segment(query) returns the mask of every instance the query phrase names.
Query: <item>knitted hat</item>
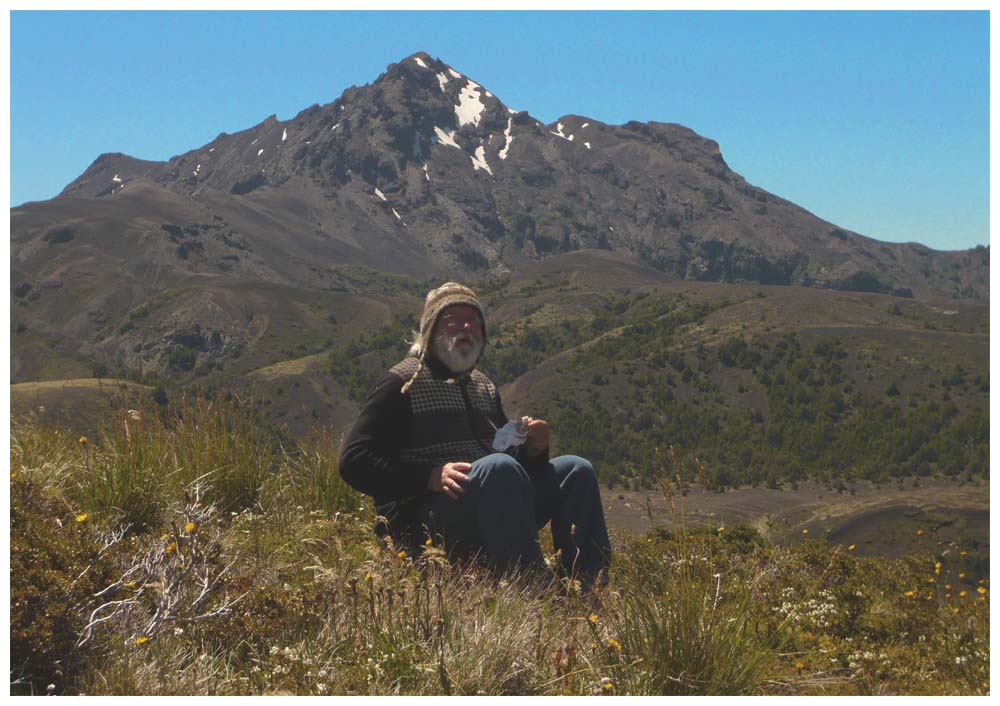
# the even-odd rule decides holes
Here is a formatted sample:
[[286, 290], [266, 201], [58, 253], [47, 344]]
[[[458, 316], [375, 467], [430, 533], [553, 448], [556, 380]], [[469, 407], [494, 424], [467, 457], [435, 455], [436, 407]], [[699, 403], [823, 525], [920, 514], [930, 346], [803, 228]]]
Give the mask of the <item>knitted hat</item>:
[[[473, 307], [478, 312], [481, 323], [483, 344], [486, 340], [486, 331], [485, 318], [482, 306], [477, 296], [470, 288], [455, 282], [448, 282], [428, 292], [420, 322], [420, 329], [419, 334], [411, 349], [411, 353], [418, 356], [422, 364], [430, 349], [432, 333], [439, 318], [446, 308], [456, 305], [467, 305]], [[402, 388], [402, 393], [406, 392], [420, 368]]]

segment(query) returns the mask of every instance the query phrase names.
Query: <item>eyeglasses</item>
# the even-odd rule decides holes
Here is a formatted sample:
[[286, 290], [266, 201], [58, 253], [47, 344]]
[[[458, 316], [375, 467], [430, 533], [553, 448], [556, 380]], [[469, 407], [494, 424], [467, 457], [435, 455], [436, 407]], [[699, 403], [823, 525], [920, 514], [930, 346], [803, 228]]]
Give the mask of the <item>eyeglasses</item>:
[[480, 318], [475, 314], [470, 316], [443, 316], [438, 320], [447, 330], [452, 331], [462, 330], [468, 325], [473, 331], [482, 331], [482, 324]]

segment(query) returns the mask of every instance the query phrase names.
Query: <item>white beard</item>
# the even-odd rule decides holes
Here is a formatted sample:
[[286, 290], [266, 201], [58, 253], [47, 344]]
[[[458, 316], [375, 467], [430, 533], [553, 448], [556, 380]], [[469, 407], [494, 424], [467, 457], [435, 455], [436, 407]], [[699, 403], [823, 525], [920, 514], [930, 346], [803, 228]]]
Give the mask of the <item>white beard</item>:
[[[432, 341], [431, 348], [432, 354], [454, 374], [459, 375], [469, 371], [474, 367], [482, 352], [483, 344], [481, 340], [477, 340], [467, 334], [460, 333], [455, 335], [443, 334]], [[472, 345], [460, 345], [460, 341], [469, 341]]]

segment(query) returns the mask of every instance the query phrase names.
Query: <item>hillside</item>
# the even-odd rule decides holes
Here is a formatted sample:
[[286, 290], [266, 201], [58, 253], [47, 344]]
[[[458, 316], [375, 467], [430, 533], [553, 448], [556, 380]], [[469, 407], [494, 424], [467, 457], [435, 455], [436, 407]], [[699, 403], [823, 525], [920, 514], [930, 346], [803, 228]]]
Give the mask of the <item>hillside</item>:
[[[56, 198], [11, 209], [12, 319], [16, 329], [31, 333], [30, 345], [13, 347], [14, 382], [70, 376], [59, 371], [99, 364], [170, 375], [196, 367], [217, 366], [244, 352], [260, 366], [279, 362], [294, 354], [273, 344], [290, 335], [308, 350], [338, 333], [323, 323], [328, 314], [355, 313], [370, 324], [373, 305], [395, 275], [436, 282], [447, 276], [476, 279], [526, 272], [561, 254], [596, 248], [653, 268], [662, 281], [753, 283], [894, 294], [923, 301], [954, 299], [988, 301], [989, 248], [939, 253], [917, 244], [885, 244], [824, 222], [798, 206], [749, 184], [727, 166], [717, 143], [677, 124], [630, 122], [616, 127], [582, 116], [565, 116], [550, 126], [507, 106], [487, 89], [438, 60], [420, 52], [391, 66], [370, 85], [349, 88], [333, 102], [308, 108], [286, 122], [273, 118], [159, 163], [118, 154], [103, 154]], [[21, 351], [50, 350], [44, 358]]]
[[498, 580], [475, 563], [452, 567], [437, 545], [408, 551], [382, 543], [372, 532], [372, 506], [345, 485], [336, 472], [337, 447], [329, 438], [288, 446], [239, 403], [193, 398], [115, 413], [99, 437], [75, 438], [40, 420], [14, 424], [11, 437], [11, 694], [110, 695], [448, 695], [764, 695], [983, 694], [989, 690], [989, 565], [976, 558], [976, 540], [918, 516], [912, 544], [897, 558], [859, 556], [861, 544], [818, 541], [800, 532], [798, 542], [773, 541], [770, 530], [714, 517], [707, 525], [686, 514], [703, 490], [675, 482], [676, 463], [661, 469], [661, 502], [671, 505], [674, 527], [655, 525], [640, 533], [616, 531], [609, 585], [583, 597], [570, 580], [546, 587], [509, 576]]
[[[391, 66], [375, 80], [281, 122], [274, 117], [161, 162], [104, 154], [53, 200], [26, 204], [11, 211], [11, 382], [55, 384], [87, 376], [131, 380], [176, 399], [185, 389], [233, 394], [300, 439], [320, 429], [337, 439], [347, 430], [370, 383], [402, 355], [426, 290], [446, 279], [459, 278], [481, 291], [489, 314], [490, 346], [482, 365], [499, 381], [510, 413], [531, 413], [554, 422], [556, 447], [593, 457], [605, 482], [621, 488], [649, 487], [658, 450], [672, 446], [701, 460], [712, 484], [720, 488], [761, 483], [777, 486], [811, 477], [829, 485], [842, 480], [941, 475], [968, 480], [988, 473], [989, 249], [939, 253], [917, 244], [889, 244], [846, 231], [754, 186], [727, 166], [719, 144], [678, 124], [630, 122], [617, 126], [576, 115], [545, 125], [439, 60], [419, 52]], [[76, 393], [48, 401], [68, 422], [97, 427], [96, 406]]]

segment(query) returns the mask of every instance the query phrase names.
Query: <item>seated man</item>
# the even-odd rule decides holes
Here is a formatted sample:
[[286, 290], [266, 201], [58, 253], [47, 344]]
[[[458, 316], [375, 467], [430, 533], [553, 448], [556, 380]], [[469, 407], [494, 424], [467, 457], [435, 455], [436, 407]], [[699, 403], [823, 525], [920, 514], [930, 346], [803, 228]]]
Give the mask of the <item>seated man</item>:
[[550, 430], [546, 421], [527, 418], [509, 426], [496, 386], [476, 367], [487, 339], [483, 309], [473, 290], [456, 283], [447, 283], [427, 293], [418, 335], [407, 357], [391, 369], [372, 389], [343, 447], [339, 465], [341, 475], [352, 487], [374, 498], [377, 512], [389, 521], [378, 530], [412, 546], [425, 539], [427, 530], [443, 537], [449, 554], [483, 551], [498, 574], [520, 568], [541, 572], [545, 568], [537, 531], [551, 520], [555, 548], [561, 552], [562, 570], [589, 589], [610, 563], [611, 551], [596, 474], [588, 461], [575, 455], [548, 459]]

